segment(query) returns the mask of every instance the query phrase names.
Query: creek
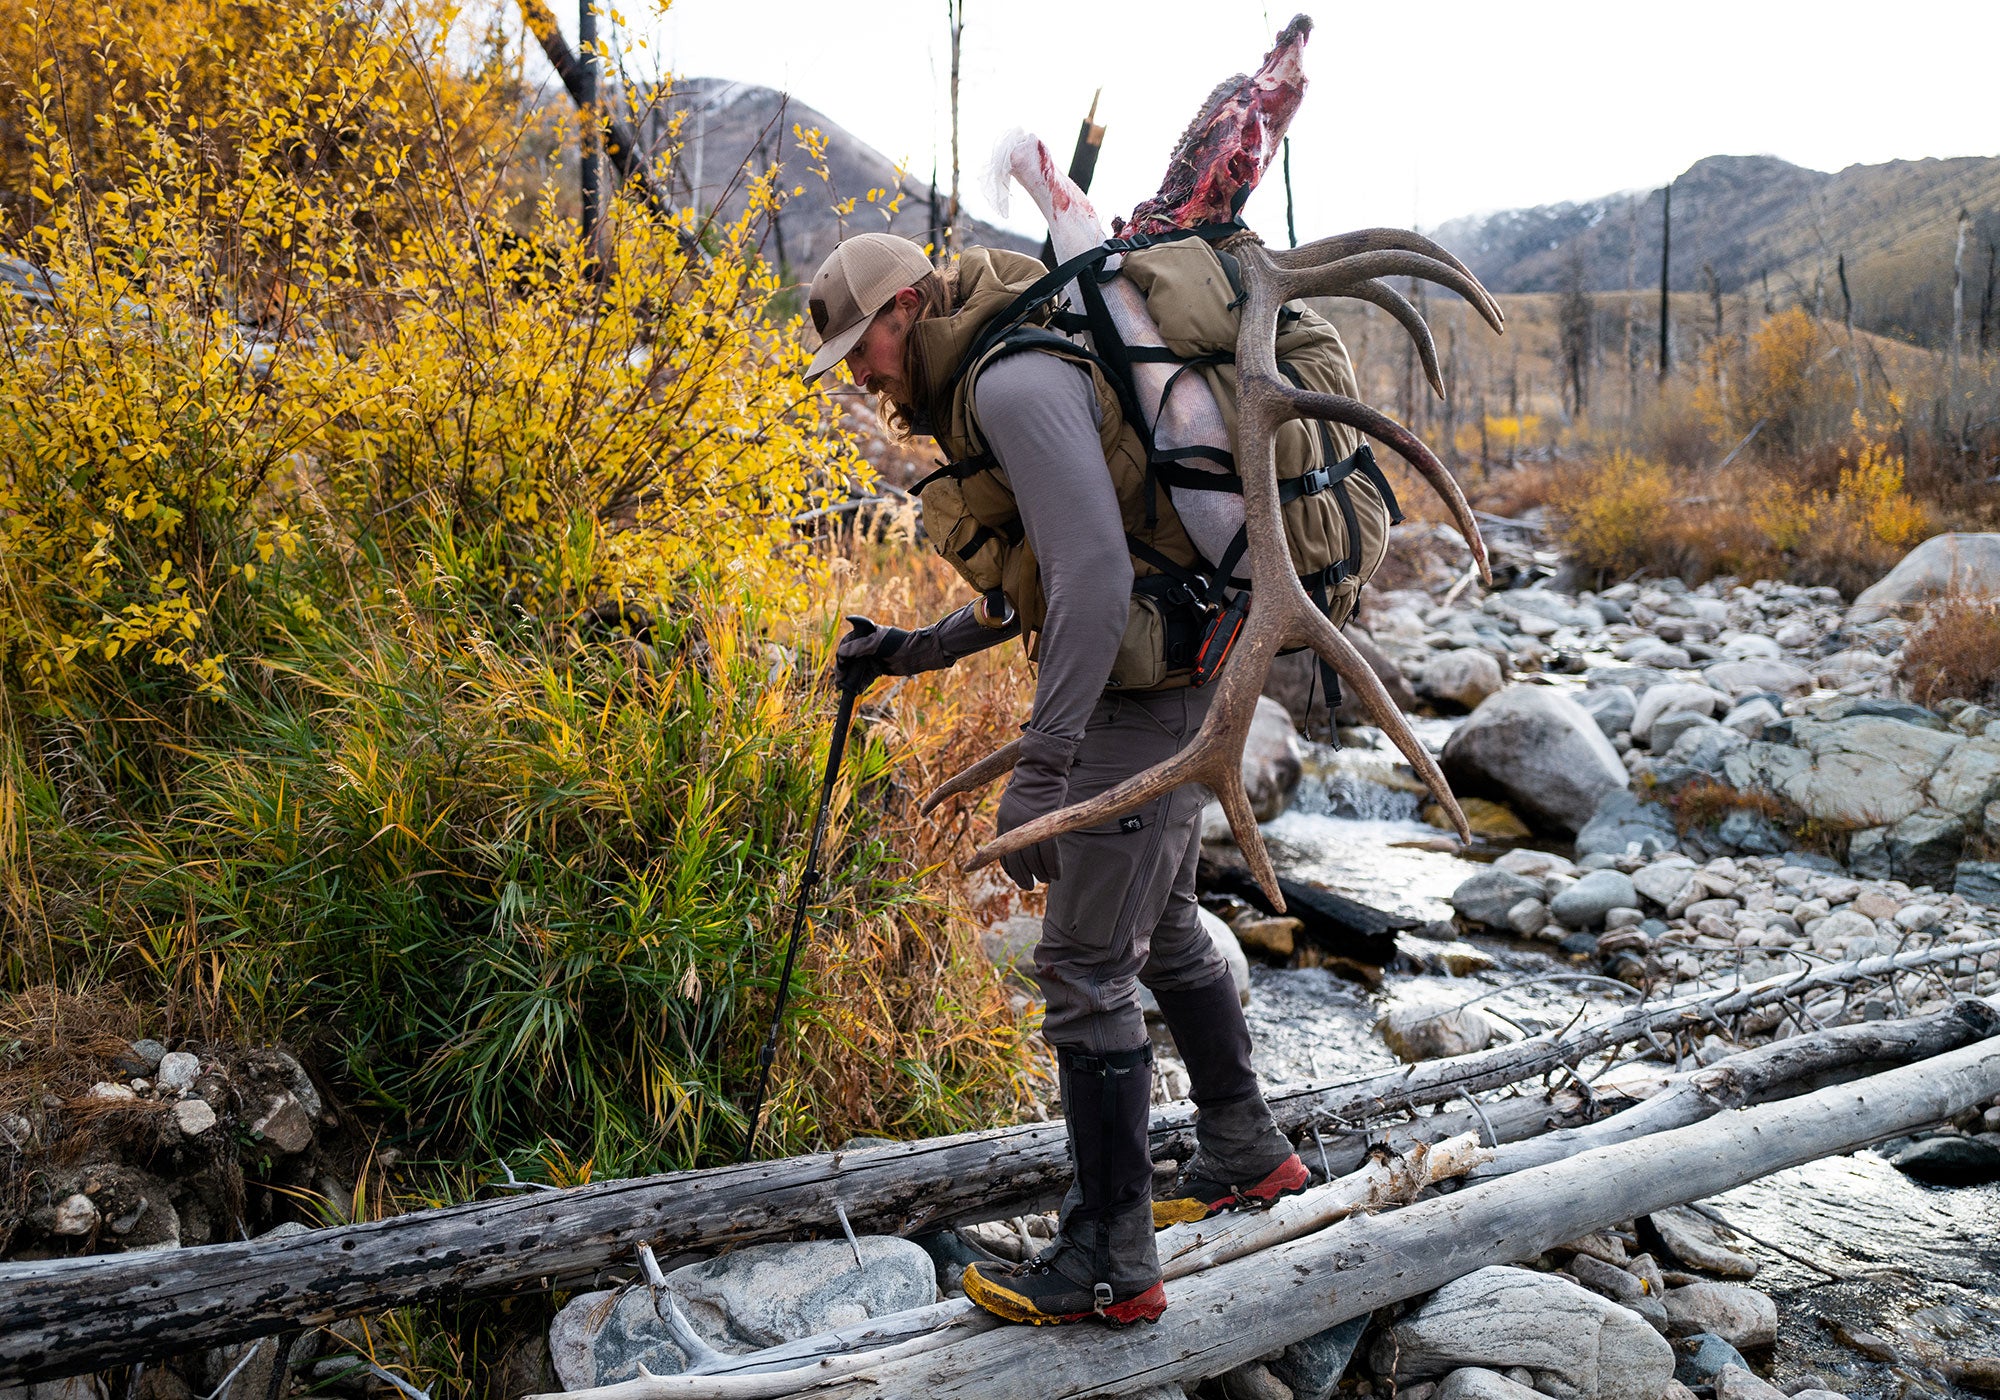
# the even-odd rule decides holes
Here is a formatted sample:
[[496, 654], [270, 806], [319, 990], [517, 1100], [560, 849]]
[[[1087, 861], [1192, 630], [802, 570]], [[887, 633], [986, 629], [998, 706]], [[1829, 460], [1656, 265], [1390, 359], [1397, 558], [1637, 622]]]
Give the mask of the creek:
[[[1709, 1202], [1752, 1237], [1740, 1245], [1763, 1265], [1752, 1285], [1774, 1296], [1780, 1312], [1780, 1342], [1769, 1355], [1749, 1358], [1779, 1388], [1811, 1374], [1854, 1397], [1973, 1399], [1978, 1393], [1945, 1381], [1947, 1364], [1970, 1354], [2000, 1352], [2000, 1184], [1942, 1189], [1912, 1181], [1871, 1150], [1778, 1173]], [[1336, 1078], [1396, 1064], [1373, 1026], [1388, 1010], [1408, 1002], [1449, 1007], [1475, 1002], [1511, 1035], [1529, 1035], [1630, 1001], [1611, 986], [1547, 980], [1572, 970], [1545, 943], [1473, 935], [1464, 939], [1492, 962], [1464, 977], [1397, 968], [1373, 988], [1317, 967], [1281, 968], [1252, 962], [1251, 1024], [1257, 1069], [1267, 1085]], [[1386, 748], [1308, 746], [1303, 781], [1290, 809], [1261, 828], [1283, 873], [1427, 922], [1451, 919], [1449, 895], [1482, 864], [1445, 848], [1438, 831], [1417, 820], [1419, 791]], [[1451, 731], [1452, 720], [1418, 721], [1419, 734], [1435, 751]], [[1427, 944], [1406, 934], [1405, 948], [1424, 950]], [[1815, 1261], [1804, 1265], [1771, 1247]]]

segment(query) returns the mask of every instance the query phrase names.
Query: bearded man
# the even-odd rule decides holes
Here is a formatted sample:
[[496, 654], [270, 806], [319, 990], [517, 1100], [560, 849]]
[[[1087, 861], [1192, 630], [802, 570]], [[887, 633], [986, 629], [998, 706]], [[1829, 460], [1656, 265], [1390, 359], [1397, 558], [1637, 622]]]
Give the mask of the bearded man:
[[[1035, 701], [997, 817], [1001, 832], [1108, 789], [1181, 750], [1200, 729], [1212, 691], [1192, 685], [1184, 657], [1154, 649], [1152, 670], [1129, 668], [1135, 587], [1163, 614], [1179, 563], [1197, 560], [1164, 492], [1146, 477], [1144, 448], [1106, 375], [1064, 336], [1031, 327], [982, 340], [982, 332], [1046, 271], [1032, 257], [973, 247], [940, 272], [915, 242], [871, 232], [842, 242], [815, 274], [808, 304], [820, 340], [809, 378], [844, 362], [856, 385], [879, 396], [890, 424], [934, 438], [950, 465], [940, 470], [982, 494], [981, 523], [965, 550], [992, 550], [999, 591], [921, 629], [859, 628], [839, 644], [836, 667], [844, 685], [936, 669], [1020, 635], [1038, 668]], [[1230, 972], [1198, 920], [1195, 882], [1202, 792], [1186, 786], [1120, 820], [1057, 837], [1002, 859], [1005, 871], [1024, 889], [1047, 883], [1047, 906], [1034, 969], [1046, 1006], [1043, 1034], [1056, 1053], [1074, 1175], [1054, 1244], [1024, 1265], [974, 1264], [963, 1277], [968, 1296], [1001, 1318], [1044, 1325], [1096, 1317], [1115, 1324], [1157, 1320], [1166, 1305], [1153, 1229], [1229, 1209], [1263, 1206], [1306, 1187], [1309, 1174], [1270, 1114], [1251, 1066], [1249, 1033]], [[1198, 1147], [1162, 1200], [1153, 1201], [1149, 1127], [1152, 1057], [1139, 986], [1152, 990], [1191, 1078]]]

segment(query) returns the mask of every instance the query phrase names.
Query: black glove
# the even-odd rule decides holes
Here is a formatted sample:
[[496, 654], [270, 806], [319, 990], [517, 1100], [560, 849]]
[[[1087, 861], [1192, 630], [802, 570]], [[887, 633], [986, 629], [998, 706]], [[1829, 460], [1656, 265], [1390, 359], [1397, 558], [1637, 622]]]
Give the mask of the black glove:
[[894, 665], [895, 656], [903, 650], [913, 634], [905, 629], [878, 626], [865, 617], [848, 616], [852, 629], [837, 645], [834, 668], [836, 682], [841, 688], [861, 692], [882, 675], [905, 674]]
[[[1068, 777], [1077, 746], [1076, 740], [1065, 740], [1025, 727], [1022, 732], [1020, 755], [998, 809], [998, 830], [1001, 835], [1066, 805]], [[1050, 839], [1000, 858], [1003, 871], [1023, 889], [1032, 889], [1037, 881], [1052, 882], [1062, 875], [1056, 839]]]

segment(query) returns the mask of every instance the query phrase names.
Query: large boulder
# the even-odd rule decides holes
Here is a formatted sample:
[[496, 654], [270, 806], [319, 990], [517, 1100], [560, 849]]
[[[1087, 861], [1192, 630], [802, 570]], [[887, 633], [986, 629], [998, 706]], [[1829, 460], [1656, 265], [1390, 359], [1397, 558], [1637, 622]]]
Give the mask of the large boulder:
[[1586, 929], [1601, 926], [1610, 909], [1637, 907], [1638, 896], [1630, 877], [1614, 869], [1602, 869], [1589, 872], [1574, 884], [1554, 896], [1549, 903], [1549, 912], [1558, 922], [1571, 929]]
[[1662, 1299], [1672, 1336], [1688, 1336], [1704, 1333], [1720, 1336], [1740, 1350], [1770, 1346], [1777, 1340], [1778, 1316], [1774, 1300], [1763, 1292], [1740, 1285], [1703, 1280], [1667, 1290]]
[[[1727, 781], [1737, 788], [1768, 790], [1789, 801], [1808, 817], [1852, 828], [1890, 825], [1932, 804], [1931, 780], [1966, 741], [1963, 736], [1881, 715], [1860, 714], [1831, 720], [1801, 719], [1792, 722], [1792, 744], [1752, 742], [1725, 757], [1722, 770]], [[1951, 786], [1955, 796], [1960, 788], [1954, 777]]]
[[1498, 661], [1483, 649], [1465, 647], [1434, 654], [1425, 662], [1417, 682], [1423, 694], [1432, 700], [1461, 711], [1471, 711], [1504, 687], [1505, 679]]
[[2000, 597], [2000, 533], [1949, 533], [1935, 536], [1917, 546], [1880, 581], [1860, 594], [1847, 614], [1848, 625], [1859, 625], [1889, 616], [1912, 614], [1932, 599], [1947, 594]]
[[1558, 1400], [1656, 1400], [1674, 1375], [1673, 1347], [1637, 1314], [1560, 1277], [1512, 1267], [1489, 1265], [1448, 1284], [1415, 1311], [1384, 1331], [1370, 1353], [1376, 1370], [1402, 1383], [1442, 1375], [1466, 1366], [1502, 1371], [1519, 1366], [1533, 1374], [1535, 1390]]
[[1497, 798], [1536, 826], [1574, 834], [1588, 821], [1605, 793], [1629, 786], [1629, 772], [1594, 720], [1574, 699], [1545, 686], [1513, 686], [1489, 698], [1455, 731], [1444, 747], [1441, 765], [1454, 786], [1470, 795]]
[[[935, 1267], [928, 1253], [910, 1240], [863, 1235], [854, 1247], [844, 1240], [754, 1245], [669, 1272], [666, 1284], [696, 1332], [718, 1350], [738, 1352], [759, 1349], [934, 1302], [937, 1296]], [[646, 1288], [578, 1294], [558, 1313], [550, 1328], [551, 1359], [565, 1389], [579, 1390], [637, 1378], [640, 1365], [657, 1374], [676, 1374], [686, 1369], [686, 1356], [669, 1339]]]
[[[1228, 968], [1240, 1002], [1247, 1007], [1251, 996], [1251, 988], [1248, 959], [1236, 934], [1226, 922], [1207, 908], [1197, 908], [1197, 916], [1203, 929]], [[1159, 1019], [1162, 1015], [1157, 1000], [1151, 990], [1142, 984], [1139, 989], [1139, 1001], [1143, 1012], [1148, 1018]]]
[[1951, 888], [1967, 836], [1965, 820], [1949, 812], [1928, 809], [1919, 811], [1890, 826], [1856, 833], [1849, 842], [1849, 866], [1857, 876], [1876, 879], [1899, 879], [1910, 885], [1928, 885], [1939, 889]]
[[1245, 791], [1258, 821], [1270, 821], [1283, 812], [1302, 775], [1303, 754], [1295, 728], [1285, 706], [1267, 696], [1259, 697], [1240, 762]]

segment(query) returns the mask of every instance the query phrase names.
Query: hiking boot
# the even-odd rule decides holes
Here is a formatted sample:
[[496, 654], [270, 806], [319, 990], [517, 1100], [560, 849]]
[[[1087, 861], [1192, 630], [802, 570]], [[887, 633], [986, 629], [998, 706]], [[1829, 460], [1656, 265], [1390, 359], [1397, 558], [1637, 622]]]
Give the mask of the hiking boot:
[[1005, 1320], [1046, 1326], [1095, 1318], [1118, 1326], [1159, 1319], [1166, 1302], [1154, 1241], [1150, 1195], [1152, 1172], [1149, 1140], [1151, 1047], [1097, 1056], [1059, 1046], [1058, 1063], [1075, 1178], [1054, 1244], [1033, 1259], [1019, 1265], [972, 1264], [960, 1282], [970, 1300]]
[[1226, 976], [1191, 991], [1155, 989], [1155, 995], [1189, 1073], [1196, 1115], [1197, 1152], [1153, 1206], [1155, 1228], [1202, 1220], [1221, 1211], [1267, 1207], [1281, 1197], [1305, 1190], [1311, 1175], [1276, 1124], [1259, 1090], [1250, 1057], [1250, 1036], [1232, 980]]

